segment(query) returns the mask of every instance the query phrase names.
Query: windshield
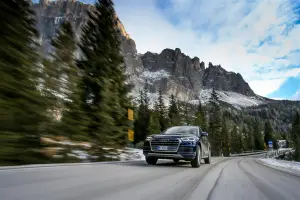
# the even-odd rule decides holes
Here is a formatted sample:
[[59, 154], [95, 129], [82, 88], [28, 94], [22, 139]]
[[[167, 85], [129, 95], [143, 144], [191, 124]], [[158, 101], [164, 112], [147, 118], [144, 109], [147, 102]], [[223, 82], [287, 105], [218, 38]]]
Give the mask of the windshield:
[[166, 130], [166, 131], [161, 134], [191, 134], [198, 135], [198, 132], [197, 127], [173, 127]]

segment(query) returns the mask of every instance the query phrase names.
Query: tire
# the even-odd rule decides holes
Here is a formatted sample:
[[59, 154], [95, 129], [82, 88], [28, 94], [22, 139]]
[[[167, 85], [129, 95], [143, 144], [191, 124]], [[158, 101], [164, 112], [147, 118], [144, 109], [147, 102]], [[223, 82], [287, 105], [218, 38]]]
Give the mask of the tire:
[[173, 159], [174, 162], [177, 163], [179, 162], [179, 159]]
[[201, 158], [202, 154], [200, 146], [197, 146], [196, 150], [196, 154], [195, 158], [191, 161], [191, 166], [194, 168], [199, 168], [201, 163]]
[[157, 158], [150, 157], [146, 157], [146, 162], [150, 165], [156, 165], [156, 164], [158, 160]]
[[206, 164], [210, 164], [211, 162], [211, 151], [209, 149], [209, 154], [207, 158], [204, 159], [205, 163]]

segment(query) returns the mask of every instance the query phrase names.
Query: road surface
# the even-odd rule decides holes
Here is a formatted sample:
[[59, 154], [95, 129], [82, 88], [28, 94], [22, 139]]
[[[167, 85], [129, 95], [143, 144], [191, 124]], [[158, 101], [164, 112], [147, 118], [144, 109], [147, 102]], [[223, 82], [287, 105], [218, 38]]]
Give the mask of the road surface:
[[200, 168], [191, 168], [189, 163], [183, 163], [175, 164], [171, 162], [167, 163], [160, 163], [155, 166], [150, 166], [141, 161], [126, 163], [100, 164], [36, 168], [0, 170], [0, 200], [121, 200], [216, 200], [262, 200], [266, 199], [275, 200], [300, 200], [300, 178], [261, 165], [255, 162], [255, 158], [213, 158], [212, 165], [202, 164]]

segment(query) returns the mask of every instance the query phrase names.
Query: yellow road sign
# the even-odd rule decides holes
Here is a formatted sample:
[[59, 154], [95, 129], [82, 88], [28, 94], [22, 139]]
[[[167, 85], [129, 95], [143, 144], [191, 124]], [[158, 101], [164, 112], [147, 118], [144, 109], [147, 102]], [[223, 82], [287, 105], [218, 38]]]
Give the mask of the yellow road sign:
[[128, 119], [132, 121], [133, 121], [133, 110], [132, 109], [128, 109]]
[[128, 140], [133, 142], [134, 140], [134, 131], [130, 129], [128, 129]]

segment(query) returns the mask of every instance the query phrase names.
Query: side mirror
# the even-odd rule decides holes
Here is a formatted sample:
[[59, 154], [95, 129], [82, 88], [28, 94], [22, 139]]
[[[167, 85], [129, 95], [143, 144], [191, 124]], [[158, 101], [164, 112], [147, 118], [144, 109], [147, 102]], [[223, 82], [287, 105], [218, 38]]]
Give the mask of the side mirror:
[[206, 132], [202, 132], [201, 134], [201, 138], [203, 136], [208, 136], [208, 133]]

